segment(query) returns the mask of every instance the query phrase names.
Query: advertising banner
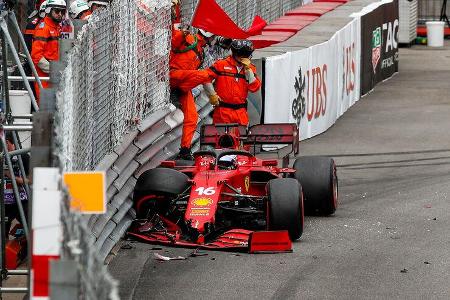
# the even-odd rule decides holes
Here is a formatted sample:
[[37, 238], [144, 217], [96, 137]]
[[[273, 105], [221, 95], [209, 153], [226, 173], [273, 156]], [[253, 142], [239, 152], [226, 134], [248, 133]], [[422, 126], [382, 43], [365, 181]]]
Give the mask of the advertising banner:
[[360, 29], [361, 24], [359, 18], [357, 18], [347, 26], [337, 33], [338, 64], [338, 80], [337, 84], [338, 96], [338, 102], [337, 117], [339, 117], [345, 113], [353, 104], [360, 99], [360, 71], [361, 67], [360, 63], [361, 51]]
[[398, 0], [384, 1], [383, 4], [375, 8], [371, 11], [361, 16], [361, 41], [362, 45], [361, 62], [362, 66], [361, 73], [361, 94], [363, 95], [371, 91], [376, 84], [390, 77], [398, 71], [398, 45], [399, 15]]
[[265, 90], [264, 123], [296, 123], [300, 129], [300, 139], [309, 138], [325, 131], [334, 124], [337, 118], [359, 99], [360, 91], [359, 59], [360, 55], [360, 27], [359, 19], [355, 19], [345, 27], [338, 32], [327, 42], [297, 51], [273, 57], [267, 57], [265, 67]]

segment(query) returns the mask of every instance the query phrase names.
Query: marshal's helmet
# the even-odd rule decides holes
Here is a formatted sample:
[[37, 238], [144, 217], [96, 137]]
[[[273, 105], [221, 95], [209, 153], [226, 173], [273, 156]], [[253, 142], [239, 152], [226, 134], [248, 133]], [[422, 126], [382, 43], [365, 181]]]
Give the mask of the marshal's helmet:
[[230, 48], [232, 52], [233, 56], [243, 57], [247, 58], [251, 57], [252, 54], [254, 50], [254, 47], [252, 42], [248, 40], [239, 40], [237, 39], [232, 41]]
[[46, 14], [49, 14], [51, 10], [51, 9], [55, 9], [66, 10], [67, 6], [65, 1], [63, 0], [47, 0], [46, 2], [46, 6], [45, 10]]
[[75, 19], [76, 18], [82, 13], [86, 11], [90, 10], [90, 8], [86, 2], [82, 0], [77, 0], [73, 2], [72, 3], [69, 8], [69, 13], [71, 17], [71, 18]]
[[201, 29], [199, 29], [199, 33], [203, 36], [207, 38], [210, 38], [214, 36], [214, 34], [205, 30]]

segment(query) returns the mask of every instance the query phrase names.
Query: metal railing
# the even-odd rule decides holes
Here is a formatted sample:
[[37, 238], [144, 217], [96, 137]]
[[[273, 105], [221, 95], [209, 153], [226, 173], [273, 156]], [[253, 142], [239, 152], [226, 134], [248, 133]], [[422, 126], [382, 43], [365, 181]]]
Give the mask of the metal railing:
[[[0, 181], [2, 185], [0, 195], [0, 227], [1, 258], [0, 267], [0, 299], [3, 293], [28, 293], [29, 290], [28, 285], [25, 287], [3, 287], [3, 280], [16, 275], [27, 276], [27, 284], [30, 280], [29, 273], [29, 268], [25, 270], [8, 270], [6, 266], [6, 248], [9, 232], [9, 228], [5, 228], [6, 220], [5, 189], [6, 177], [4, 171], [4, 163], [6, 163], [5, 169], [9, 172], [9, 180], [12, 186], [12, 192], [15, 203], [10, 203], [8, 210], [13, 208], [10, 206], [17, 206], [18, 214], [17, 219], [22, 226], [28, 248], [28, 254], [30, 253], [31, 245], [30, 231], [29, 229], [30, 219], [22, 201], [21, 192], [23, 192], [26, 199], [31, 199], [31, 191], [28, 182], [27, 171], [23, 160], [22, 155], [26, 155], [30, 152], [29, 148], [23, 148], [19, 137], [18, 132], [33, 130], [33, 122], [14, 124], [14, 119], [32, 119], [31, 115], [14, 116], [11, 112], [11, 106], [9, 94], [9, 84], [12, 79], [22, 80], [27, 91], [28, 91], [33, 108], [38, 111], [38, 107], [32, 91], [18, 52], [12, 38], [12, 34], [18, 35], [20, 45], [24, 48], [25, 56], [34, 77], [28, 77], [37, 82], [39, 86], [42, 86], [34, 65], [31, 62], [31, 56], [27, 49], [14, 12], [8, 7], [2, 6], [0, 10], [1, 46], [2, 50], [1, 55], [2, 62], [1, 91], [2, 104], [0, 114], [0, 145], [1, 151], [0, 164], [1, 172]], [[7, 71], [9, 66], [8, 55], [11, 55], [21, 75], [16, 78], [11, 78]], [[11, 151], [8, 148], [5, 132], [11, 133], [9, 142], [13, 145], [15, 150]], [[21, 180], [23, 184], [19, 185], [17, 180]]]

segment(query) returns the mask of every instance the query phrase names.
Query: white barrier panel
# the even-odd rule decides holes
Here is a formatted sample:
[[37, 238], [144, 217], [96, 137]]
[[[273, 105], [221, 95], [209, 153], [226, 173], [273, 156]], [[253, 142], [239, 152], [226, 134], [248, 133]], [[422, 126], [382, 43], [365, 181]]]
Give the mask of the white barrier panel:
[[360, 77], [359, 72], [361, 40], [360, 18], [356, 18], [338, 32], [327, 42], [297, 51], [267, 58], [265, 68], [265, 100], [264, 123], [297, 123], [300, 129], [300, 139], [306, 139], [324, 132], [350, 107], [359, 99], [360, 91]]
[[62, 239], [60, 217], [62, 196], [59, 188], [60, 176], [58, 168], [34, 168], [33, 173], [34, 180], [33, 185], [32, 227], [33, 244], [32, 253], [31, 278], [31, 299], [38, 300], [48, 299], [49, 295], [49, 279], [50, 261], [59, 259]]

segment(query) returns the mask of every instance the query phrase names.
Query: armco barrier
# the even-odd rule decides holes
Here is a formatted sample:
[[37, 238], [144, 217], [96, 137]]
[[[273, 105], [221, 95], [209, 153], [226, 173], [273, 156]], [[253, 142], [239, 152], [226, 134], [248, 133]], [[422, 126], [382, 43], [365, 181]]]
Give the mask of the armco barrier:
[[[157, 166], [159, 162], [174, 156], [178, 152], [183, 118], [182, 112], [171, 105], [165, 109], [156, 112], [150, 116], [135, 130], [127, 134], [122, 143], [101, 161], [95, 169], [105, 171], [107, 175], [107, 197], [108, 201], [106, 214], [100, 215], [93, 215], [88, 218], [88, 226], [92, 231], [92, 241], [95, 248], [99, 251], [101, 258], [105, 259], [112, 249], [125, 234], [135, 216], [135, 212], [132, 208], [132, 194], [137, 178], [143, 171]], [[213, 110], [206, 96], [198, 89], [196, 100], [200, 121], [198, 126], [210, 121], [209, 114]], [[197, 132], [194, 137], [194, 146], [199, 136]]]
[[[108, 205], [107, 212], [103, 215], [94, 215], [88, 218], [88, 225], [92, 232], [92, 241], [104, 260], [111, 250], [124, 235], [135, 216], [135, 212], [132, 208], [132, 194], [137, 178], [143, 171], [157, 166], [160, 161], [170, 158], [178, 152], [183, 114], [172, 105], [165, 109], [156, 112], [143, 121], [140, 126], [125, 137], [122, 144], [100, 162], [96, 169], [106, 171], [107, 177], [107, 191]], [[389, 0], [380, 1], [372, 0], [353, 0], [337, 8], [319, 19], [315, 22], [286, 41], [273, 46], [256, 51], [253, 60], [256, 64], [263, 81], [267, 84], [264, 72], [266, 60], [271, 57], [308, 48], [327, 41], [338, 31], [345, 27], [353, 19], [350, 15], [360, 11], [371, 4], [378, 2], [389, 2]], [[260, 122], [263, 115], [265, 91], [261, 90], [260, 92], [250, 95], [249, 113], [252, 124]], [[196, 101], [198, 108], [200, 121], [198, 126], [211, 120], [209, 115], [212, 109], [205, 95], [196, 91]], [[194, 144], [198, 137], [198, 132], [194, 137]]]

